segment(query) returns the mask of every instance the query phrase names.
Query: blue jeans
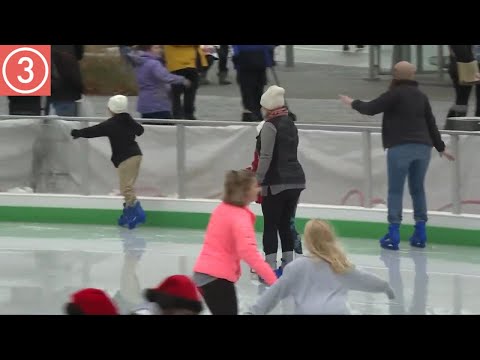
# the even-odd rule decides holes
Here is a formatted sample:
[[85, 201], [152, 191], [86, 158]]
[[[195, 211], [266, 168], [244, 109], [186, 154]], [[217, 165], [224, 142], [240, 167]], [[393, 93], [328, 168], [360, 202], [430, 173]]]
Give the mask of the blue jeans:
[[400, 224], [402, 220], [402, 206], [403, 194], [406, 177], [408, 176], [409, 189], [413, 204], [415, 221], [427, 221], [427, 210], [426, 197], [424, 187], [425, 176], [428, 168], [431, 156], [431, 146], [420, 144], [411, 143], [394, 146], [388, 149], [387, 154], [388, 190], [388, 222], [392, 224]]

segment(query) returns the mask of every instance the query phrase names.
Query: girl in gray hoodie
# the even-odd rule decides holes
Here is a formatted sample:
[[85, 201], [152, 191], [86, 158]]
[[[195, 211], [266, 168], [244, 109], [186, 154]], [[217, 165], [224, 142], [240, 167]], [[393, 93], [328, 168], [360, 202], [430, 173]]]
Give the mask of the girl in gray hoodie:
[[327, 222], [314, 219], [305, 224], [304, 241], [309, 254], [296, 259], [285, 267], [283, 274], [271, 287], [267, 289], [251, 308], [250, 314], [259, 315], [264, 315], [270, 312], [280, 301], [288, 296], [293, 296], [295, 306], [294, 313], [300, 315], [350, 314], [347, 303], [349, 290], [381, 293], [385, 293], [389, 299], [394, 299], [394, 293], [388, 282], [370, 273], [359, 270], [350, 263], [336, 238], [332, 228]]

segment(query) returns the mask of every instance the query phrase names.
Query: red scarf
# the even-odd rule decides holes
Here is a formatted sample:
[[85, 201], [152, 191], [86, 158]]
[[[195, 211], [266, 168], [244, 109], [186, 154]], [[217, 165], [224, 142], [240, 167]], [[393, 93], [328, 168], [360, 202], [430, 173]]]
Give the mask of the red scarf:
[[288, 111], [287, 107], [283, 107], [276, 109], [272, 110], [268, 110], [266, 117], [267, 120], [270, 120], [277, 117], [282, 116], [286, 116], [288, 115]]

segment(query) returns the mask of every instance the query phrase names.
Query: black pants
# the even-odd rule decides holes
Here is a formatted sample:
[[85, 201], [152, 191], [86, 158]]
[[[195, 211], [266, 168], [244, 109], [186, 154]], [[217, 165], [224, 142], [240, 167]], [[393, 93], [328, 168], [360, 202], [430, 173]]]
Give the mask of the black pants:
[[8, 96], [9, 103], [8, 101], [9, 109], [9, 115], [39, 116], [41, 115], [41, 97], [37, 96]]
[[[475, 86], [476, 100], [476, 107], [475, 116], [478, 117], [480, 116], [480, 84], [473, 86], [468, 86], [460, 85], [458, 81], [458, 72], [456, 68], [456, 63], [452, 62], [449, 69], [449, 74], [452, 80], [455, 92], [455, 105], [460, 106], [468, 106], [470, 95]], [[454, 117], [456, 116], [461, 117], [467, 115], [467, 111], [460, 111], [453, 109], [451, 109], [446, 117]]]
[[237, 72], [237, 81], [240, 87], [241, 94], [242, 100], [242, 104], [245, 109], [253, 113], [260, 119], [262, 118], [260, 100], [263, 94], [266, 83], [266, 69], [260, 70], [242, 70], [238, 69]]
[[231, 282], [224, 279], [218, 279], [201, 287], [204, 299], [212, 315], [238, 315], [238, 306], [235, 285]]
[[228, 59], [229, 45], [220, 45], [218, 51], [218, 55], [219, 59], [218, 68], [219, 73], [224, 73], [228, 72], [228, 68], [227, 63], [228, 65]]
[[276, 254], [278, 250], [278, 236], [280, 236], [282, 252], [286, 252], [293, 251], [295, 238], [294, 233], [291, 228], [291, 220], [294, 218], [297, 205], [302, 189], [291, 189], [283, 191], [273, 196], [269, 190], [268, 196], [263, 197], [262, 204], [262, 209], [264, 221], [263, 246], [265, 255]]
[[[197, 69], [193, 68], [187, 68], [174, 71], [172, 73], [183, 76], [192, 82], [190, 87], [186, 87], [182, 85], [172, 85], [172, 109], [174, 119], [181, 119], [194, 120], [195, 104], [195, 98], [199, 83], [199, 74]], [[183, 107], [182, 104], [181, 97], [183, 94]]]

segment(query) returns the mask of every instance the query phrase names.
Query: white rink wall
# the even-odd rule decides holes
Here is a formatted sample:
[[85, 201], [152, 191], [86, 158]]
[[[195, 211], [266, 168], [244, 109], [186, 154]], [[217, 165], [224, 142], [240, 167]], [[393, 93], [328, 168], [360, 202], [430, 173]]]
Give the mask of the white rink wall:
[[[5, 192], [13, 188], [30, 187], [38, 193], [108, 195], [116, 194], [118, 189], [116, 171], [110, 161], [111, 149], [107, 138], [73, 140], [70, 136], [71, 129], [85, 127], [86, 123], [57, 120], [53, 121], [15, 119], [0, 121], [0, 191]], [[307, 188], [302, 194], [301, 201], [315, 204], [334, 205], [360, 205], [360, 198], [364, 183], [364, 166], [362, 158], [362, 133], [315, 130], [299, 130], [300, 136], [299, 157], [307, 176]], [[252, 162], [256, 132], [255, 127], [235, 126], [223, 127], [185, 126], [186, 154], [185, 193], [186, 198], [217, 199], [221, 193], [225, 170], [245, 168]], [[139, 196], [175, 197], [178, 192], [177, 163], [177, 131], [175, 126], [163, 126], [145, 125], [147, 132], [138, 140], [144, 154], [141, 173], [137, 185]], [[480, 142], [480, 136], [460, 136], [461, 165], [461, 198], [475, 203], [463, 205], [462, 213], [480, 214], [480, 193], [480, 168], [476, 159]], [[452, 163], [440, 158], [433, 149], [432, 160], [426, 182], [429, 210], [437, 210], [451, 203]], [[385, 152], [382, 148], [380, 134], [372, 134], [373, 199], [386, 200], [387, 185]], [[407, 186], [405, 191], [404, 208], [412, 208]], [[450, 137], [445, 134], [444, 139], [448, 146]]]

